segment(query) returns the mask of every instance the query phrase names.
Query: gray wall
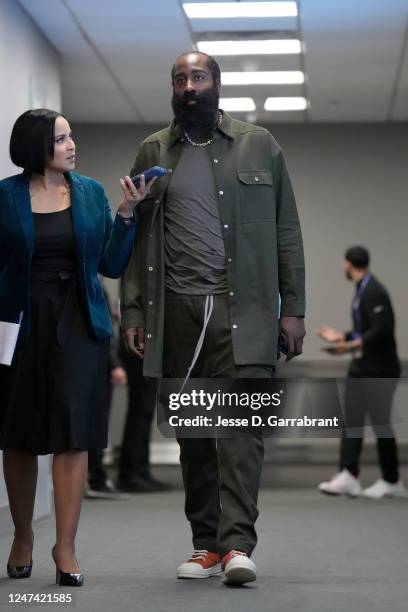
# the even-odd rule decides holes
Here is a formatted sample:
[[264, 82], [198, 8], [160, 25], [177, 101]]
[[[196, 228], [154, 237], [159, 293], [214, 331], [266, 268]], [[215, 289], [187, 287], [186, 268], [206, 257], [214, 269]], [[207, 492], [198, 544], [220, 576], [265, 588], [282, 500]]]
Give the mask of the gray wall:
[[[0, 178], [20, 172], [9, 160], [8, 145], [12, 126], [17, 116], [29, 108], [43, 106], [59, 110], [61, 105], [59, 59], [58, 55], [31, 20], [22, 10], [15, 0], [0, 0], [0, 71], [2, 82], [0, 101]], [[38, 518], [50, 512], [51, 503], [48, 458], [42, 456], [39, 461], [39, 469], [37, 493], [34, 516]], [[0, 451], [0, 533], [7, 531], [11, 528], [7, 497], [1, 469], [2, 457]]]
[[[332, 360], [320, 351], [320, 344], [313, 331], [323, 323], [336, 325], [341, 329], [348, 328], [353, 287], [345, 281], [341, 270], [342, 255], [346, 247], [356, 243], [366, 244], [372, 253], [372, 269], [391, 291], [397, 317], [400, 355], [408, 360], [408, 289], [406, 266], [408, 255], [407, 233], [408, 221], [407, 203], [408, 185], [408, 123], [396, 124], [341, 124], [286, 125], [268, 126], [285, 151], [297, 197], [303, 232], [307, 266], [307, 327], [308, 331], [303, 360]], [[74, 133], [78, 149], [78, 171], [98, 179], [104, 184], [115, 207], [120, 196], [119, 177], [128, 172], [141, 139], [162, 126], [111, 125], [74, 125]], [[110, 291], [116, 293], [116, 286], [110, 282]]]
[[9, 161], [8, 146], [12, 126], [17, 116], [28, 109], [43, 106], [57, 110], [61, 108], [60, 63], [58, 54], [15, 0], [0, 0], [0, 71], [2, 82], [0, 101], [0, 170], [0, 178], [20, 171]]

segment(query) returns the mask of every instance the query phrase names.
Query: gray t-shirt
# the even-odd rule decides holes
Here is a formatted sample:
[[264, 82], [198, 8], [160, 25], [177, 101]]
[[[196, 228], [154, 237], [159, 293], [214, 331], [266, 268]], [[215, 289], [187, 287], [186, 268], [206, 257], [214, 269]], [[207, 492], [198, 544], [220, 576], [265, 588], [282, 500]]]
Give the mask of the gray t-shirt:
[[214, 176], [209, 155], [209, 147], [194, 147], [186, 143], [169, 185], [164, 209], [165, 289], [181, 294], [198, 295], [218, 294], [227, 292], [225, 252], [219, 213]]

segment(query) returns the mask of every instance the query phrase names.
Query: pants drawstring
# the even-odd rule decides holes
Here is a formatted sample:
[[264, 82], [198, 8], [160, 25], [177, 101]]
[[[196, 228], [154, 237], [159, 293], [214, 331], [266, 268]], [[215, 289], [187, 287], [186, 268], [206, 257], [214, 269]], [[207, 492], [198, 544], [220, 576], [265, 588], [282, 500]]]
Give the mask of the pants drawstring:
[[193, 356], [192, 361], [188, 369], [187, 374], [180, 389], [179, 394], [183, 391], [184, 387], [187, 382], [196, 363], [201, 351], [204, 342], [206, 330], [212, 314], [213, 308], [213, 295], [207, 295], [204, 306], [204, 316], [203, 327], [199, 338], [196, 345]]

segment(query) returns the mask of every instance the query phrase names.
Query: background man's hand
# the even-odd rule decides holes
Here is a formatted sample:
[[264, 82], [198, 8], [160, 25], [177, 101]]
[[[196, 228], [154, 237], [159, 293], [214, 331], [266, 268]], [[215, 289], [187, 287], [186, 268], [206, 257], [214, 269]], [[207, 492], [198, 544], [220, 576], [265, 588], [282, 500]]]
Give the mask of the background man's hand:
[[113, 384], [119, 385], [123, 385], [127, 384], [127, 375], [125, 370], [121, 366], [117, 366], [110, 371], [110, 382]]
[[281, 317], [279, 324], [281, 333], [288, 347], [288, 351], [285, 362], [296, 356], [302, 354], [303, 339], [306, 333], [303, 317]]
[[335, 343], [331, 350], [331, 354], [335, 355], [339, 355], [351, 352], [354, 350], [362, 349], [363, 343], [360, 337], [349, 341], [341, 340]]
[[322, 326], [316, 331], [317, 335], [325, 341], [331, 343], [344, 341], [345, 339], [344, 333], [340, 332], [333, 328], [328, 326]]
[[133, 328], [128, 328], [123, 330], [123, 337], [127, 350], [143, 360], [144, 354], [144, 342], [145, 336], [143, 327], [135, 327]]

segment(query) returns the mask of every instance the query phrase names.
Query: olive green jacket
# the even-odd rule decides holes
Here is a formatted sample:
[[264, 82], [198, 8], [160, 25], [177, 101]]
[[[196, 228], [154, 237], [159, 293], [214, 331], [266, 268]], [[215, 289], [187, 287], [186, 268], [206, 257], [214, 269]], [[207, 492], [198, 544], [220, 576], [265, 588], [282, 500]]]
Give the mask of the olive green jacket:
[[[261, 127], [235, 120], [224, 111], [222, 122], [216, 131], [210, 149], [226, 254], [230, 320], [235, 361], [237, 365], [252, 364], [274, 365], [276, 361], [280, 295], [280, 316], [305, 316], [304, 261], [301, 232], [294, 195], [281, 149], [269, 132]], [[149, 196], [139, 204], [140, 220], [134, 250], [123, 280], [121, 298], [122, 328], [145, 327], [144, 376], [160, 377], [162, 373], [165, 295], [164, 290], [164, 246], [163, 207], [171, 174], [155, 181]], [[148, 137], [141, 145], [131, 174], [137, 174], [155, 165], [175, 169], [184, 143], [183, 132], [173, 121], [170, 126]]]

